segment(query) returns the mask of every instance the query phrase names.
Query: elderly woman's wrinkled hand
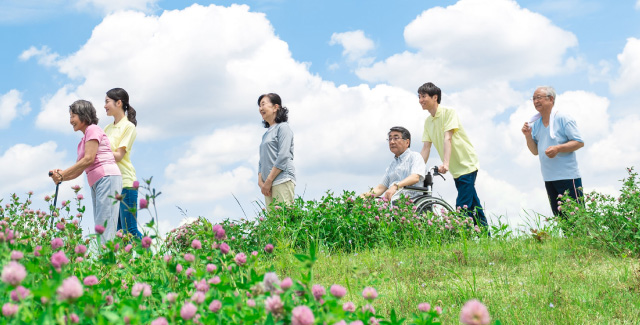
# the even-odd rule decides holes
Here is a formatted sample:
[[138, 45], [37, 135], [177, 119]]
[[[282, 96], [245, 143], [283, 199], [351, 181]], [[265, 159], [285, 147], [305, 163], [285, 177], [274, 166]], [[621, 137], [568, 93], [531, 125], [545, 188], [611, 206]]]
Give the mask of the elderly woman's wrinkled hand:
[[60, 169], [55, 169], [49, 171], [50, 176], [56, 185], [62, 182], [63, 180], [62, 173], [61, 175], [62, 170]]

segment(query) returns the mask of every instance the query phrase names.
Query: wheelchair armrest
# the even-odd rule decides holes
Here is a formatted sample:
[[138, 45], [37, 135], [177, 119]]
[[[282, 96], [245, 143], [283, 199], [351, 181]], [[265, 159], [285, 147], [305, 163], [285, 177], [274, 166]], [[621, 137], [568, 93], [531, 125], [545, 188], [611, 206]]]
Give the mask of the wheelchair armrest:
[[429, 190], [425, 187], [415, 186], [406, 186], [402, 188], [404, 189], [418, 191], [427, 191]]

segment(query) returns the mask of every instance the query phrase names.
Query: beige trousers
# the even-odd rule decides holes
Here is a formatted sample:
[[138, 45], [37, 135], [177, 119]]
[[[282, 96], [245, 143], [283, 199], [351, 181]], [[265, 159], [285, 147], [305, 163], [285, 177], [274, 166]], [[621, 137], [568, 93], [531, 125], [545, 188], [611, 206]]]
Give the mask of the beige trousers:
[[272, 196], [265, 196], [265, 202], [268, 210], [270, 211], [271, 209], [270, 205], [274, 200], [279, 202], [283, 202], [289, 205], [293, 203], [294, 197], [294, 190], [295, 186], [292, 181], [286, 181], [286, 182], [278, 185], [272, 186]]

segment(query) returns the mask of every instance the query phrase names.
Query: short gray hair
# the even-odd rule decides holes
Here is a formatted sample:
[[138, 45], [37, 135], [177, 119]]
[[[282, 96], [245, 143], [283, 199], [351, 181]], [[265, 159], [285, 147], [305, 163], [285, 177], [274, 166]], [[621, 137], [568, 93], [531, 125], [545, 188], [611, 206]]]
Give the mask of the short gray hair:
[[551, 86], [541, 86], [536, 88], [544, 91], [545, 91], [546, 95], [550, 97], [554, 98], [554, 102], [556, 98], [556, 93], [555, 89]]
[[69, 106], [70, 113], [78, 115], [78, 118], [84, 123], [88, 125], [97, 124], [99, 120], [97, 117], [96, 111], [91, 102], [84, 100], [77, 100]]

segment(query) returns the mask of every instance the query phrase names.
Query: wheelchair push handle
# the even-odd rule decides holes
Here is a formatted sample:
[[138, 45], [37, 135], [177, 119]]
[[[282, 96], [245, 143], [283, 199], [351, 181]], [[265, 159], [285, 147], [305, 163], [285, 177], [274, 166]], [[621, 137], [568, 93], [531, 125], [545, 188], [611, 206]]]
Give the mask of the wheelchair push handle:
[[440, 174], [438, 170], [438, 166], [434, 166], [431, 170], [433, 171], [433, 175], [436, 176], [438, 176], [442, 177], [443, 180], [447, 180], [446, 179], [441, 173]]

